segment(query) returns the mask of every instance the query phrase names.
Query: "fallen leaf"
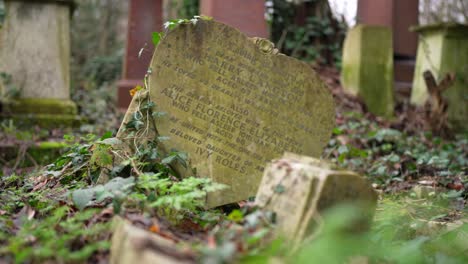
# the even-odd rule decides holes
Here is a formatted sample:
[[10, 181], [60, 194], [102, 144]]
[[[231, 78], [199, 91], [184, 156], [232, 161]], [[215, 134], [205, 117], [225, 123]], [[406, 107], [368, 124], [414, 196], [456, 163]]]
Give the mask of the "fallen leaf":
[[155, 224], [153, 224], [149, 229], [150, 231], [154, 233], [158, 233], [160, 232], [160, 228], [159, 225]]
[[217, 247], [215, 237], [213, 235], [209, 235], [211, 236], [208, 236], [207, 241], [208, 239], [207, 244], [208, 248], [213, 249], [215, 249]]
[[138, 85], [137, 86], [130, 90], [129, 92], [132, 98], [139, 90], [142, 90], [142, 86]]

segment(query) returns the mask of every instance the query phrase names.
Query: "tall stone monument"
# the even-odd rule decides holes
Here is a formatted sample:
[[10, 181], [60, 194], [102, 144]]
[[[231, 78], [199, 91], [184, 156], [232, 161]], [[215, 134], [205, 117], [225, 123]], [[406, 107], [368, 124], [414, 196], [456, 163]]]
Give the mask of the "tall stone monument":
[[3, 114], [11, 115], [18, 119], [31, 123], [38, 124], [45, 127], [59, 125], [72, 125], [77, 119], [77, 109], [75, 103], [70, 100], [70, 17], [73, 1], [62, 0], [50, 1], [36, 0], [38, 1], [5, 0], [6, 15], [0, 36], [0, 71], [11, 76], [13, 85], [19, 90], [19, 97], [9, 101], [3, 108]]
[[392, 34], [389, 28], [381, 26], [374, 26], [359, 24], [348, 31], [343, 48], [343, 58], [341, 76], [341, 81], [343, 86], [346, 91], [363, 99], [369, 111], [377, 115], [390, 118], [393, 114], [394, 103], [393, 80], [393, 63]]
[[[156, 48], [150, 68], [151, 73], [148, 80], [149, 98], [157, 104], [157, 110], [169, 113], [156, 121], [156, 128], [159, 135], [171, 138], [160, 143], [165, 150], [175, 149], [188, 152], [190, 165], [195, 169], [197, 176], [211, 178], [216, 182], [228, 185], [229, 189], [208, 196], [208, 206], [212, 207], [238, 201], [255, 195], [264, 170], [264, 164], [288, 151], [311, 156], [319, 157], [328, 141], [334, 124], [334, 109], [332, 96], [325, 85], [309, 65], [305, 63], [278, 53], [267, 39], [249, 38], [236, 29], [212, 20], [198, 20], [191, 23], [185, 23], [168, 32]], [[127, 111], [127, 116], [134, 114]]]
[[129, 0], [129, 6], [127, 40], [126, 45], [122, 77], [118, 84], [118, 107], [125, 110], [129, 105], [131, 98], [129, 91], [138, 85], [143, 85], [143, 79], [149, 66], [154, 48], [151, 38], [153, 32], [161, 32], [163, 23], [162, 0]]

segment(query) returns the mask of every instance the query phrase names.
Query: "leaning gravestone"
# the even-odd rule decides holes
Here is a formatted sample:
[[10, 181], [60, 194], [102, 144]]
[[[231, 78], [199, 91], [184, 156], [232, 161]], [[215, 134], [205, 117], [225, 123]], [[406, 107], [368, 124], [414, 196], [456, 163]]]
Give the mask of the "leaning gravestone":
[[321, 216], [326, 210], [341, 204], [350, 204], [360, 211], [357, 221], [350, 223], [350, 228], [354, 231], [366, 230], [369, 226], [375, 209], [377, 196], [371, 185], [362, 177], [352, 172], [338, 170], [326, 162], [313, 158], [286, 153], [283, 157], [270, 163], [265, 170], [263, 178], [256, 197], [255, 203], [262, 208], [276, 212], [277, 219], [277, 229], [279, 233], [292, 240], [299, 242], [319, 230], [321, 222]]
[[198, 176], [211, 178], [216, 182], [228, 185], [230, 189], [210, 194], [207, 201], [209, 207], [235, 202], [255, 195], [261, 179], [265, 163], [287, 151], [318, 157], [329, 139], [334, 123], [334, 109], [332, 97], [324, 84], [308, 64], [278, 53], [269, 41], [257, 38], [248, 38], [239, 31], [226, 25], [210, 20], [198, 20], [197, 23], [182, 24], [169, 31], [157, 46], [151, 63], [148, 86], [150, 99], [156, 103], [158, 111], [168, 112], [167, 116], [157, 120], [156, 125], [159, 135], [171, 138], [161, 143], [166, 150], [175, 149], [188, 152], [190, 164], [195, 170]]

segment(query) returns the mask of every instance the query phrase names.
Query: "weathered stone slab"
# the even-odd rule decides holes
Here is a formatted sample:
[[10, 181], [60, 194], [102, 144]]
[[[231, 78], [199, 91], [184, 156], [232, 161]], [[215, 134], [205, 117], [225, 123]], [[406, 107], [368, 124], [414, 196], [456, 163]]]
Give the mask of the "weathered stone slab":
[[366, 228], [370, 222], [375, 209], [377, 196], [371, 185], [362, 177], [352, 172], [337, 170], [327, 163], [314, 158], [286, 153], [282, 158], [274, 161], [267, 166], [254, 203], [265, 209], [274, 211], [277, 215], [278, 229], [279, 233], [293, 240], [300, 241], [315, 231], [320, 223], [321, 215], [326, 210], [343, 203], [355, 205], [362, 208], [368, 214], [363, 214], [363, 220], [351, 228], [358, 229]]
[[110, 257], [110, 263], [113, 264], [139, 263], [143, 264], [148, 263], [166, 263], [170, 264], [183, 263], [195, 263], [193, 256], [184, 255], [184, 253], [179, 250], [174, 242], [150, 232], [134, 226], [129, 222], [118, 217], [113, 220], [113, 233], [111, 242]]
[[12, 85], [18, 89], [20, 99], [9, 102], [3, 109], [2, 115], [12, 115], [14, 119], [25, 123], [36, 124], [45, 127], [53, 127], [57, 125], [75, 125], [79, 120], [76, 115], [77, 108], [74, 102], [70, 100], [70, 11], [73, 4], [73, 0], [61, 0], [51, 1], [39, 0], [35, 1], [17, 0], [5, 0], [6, 16], [0, 34], [0, 71], [11, 75]]
[[436, 79], [442, 79], [446, 74], [455, 73], [455, 83], [443, 93], [447, 100], [448, 106], [447, 110], [449, 122], [454, 129], [459, 131], [468, 130], [468, 77], [468, 44], [468, 25], [450, 24], [435, 24], [414, 28], [420, 35], [411, 97], [411, 103], [418, 105], [424, 105], [428, 97], [428, 91], [424, 80], [423, 73], [427, 70], [431, 71]]
[[207, 205], [211, 207], [245, 199], [255, 194], [260, 183], [265, 163], [287, 151], [318, 157], [329, 139], [334, 123], [334, 109], [332, 97], [324, 84], [308, 64], [278, 53], [269, 41], [256, 38], [250, 39], [237, 30], [226, 25], [211, 20], [199, 20], [194, 24], [183, 24], [170, 31], [161, 41], [155, 51], [150, 70], [149, 82], [150, 98], [157, 104], [157, 110], [167, 112], [168, 116], [158, 120], [156, 124], [159, 135], [171, 137], [162, 143], [165, 149], [175, 149], [188, 152], [191, 166], [196, 169], [197, 175], [203, 177], [210, 177], [215, 181], [231, 187], [227, 190], [209, 195]]
[[389, 28], [381, 26], [373, 26], [360, 24], [348, 30], [343, 48], [343, 59], [341, 76], [341, 80], [343, 87], [346, 91], [363, 99], [369, 111], [377, 115], [390, 118], [393, 114], [394, 102], [393, 87], [394, 83], [393, 64], [392, 32]]

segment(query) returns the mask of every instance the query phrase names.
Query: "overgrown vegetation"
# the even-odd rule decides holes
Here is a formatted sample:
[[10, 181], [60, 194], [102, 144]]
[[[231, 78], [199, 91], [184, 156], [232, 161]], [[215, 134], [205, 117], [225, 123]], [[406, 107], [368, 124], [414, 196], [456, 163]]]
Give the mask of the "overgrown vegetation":
[[337, 18], [332, 14], [331, 9], [327, 0], [311, 1], [295, 1], [273, 0], [271, 10], [272, 14], [271, 19], [271, 38], [279, 50], [283, 53], [306, 61], [320, 64], [333, 65], [339, 68], [341, 64], [341, 54], [342, 46], [347, 28], [346, 22], [341, 18]]
[[3, 1], [0, 1], [0, 29], [1, 27], [5, 16], [5, 12], [4, 5]]
[[126, 17], [126, 9], [127, 1], [115, 0], [98, 1], [94, 0], [81, 0], [77, 2], [78, 6], [73, 15], [71, 27], [72, 60], [71, 67], [72, 86], [71, 91], [72, 98], [77, 104], [81, 115], [86, 117], [89, 124], [82, 127], [83, 133], [95, 133], [102, 134], [108, 129], [114, 129], [118, 126], [120, 117], [116, 108], [116, 81], [120, 79], [124, 51], [125, 27], [121, 27]]
[[[206, 193], [224, 188], [206, 179], [194, 178], [180, 179], [171, 167], [178, 164], [184, 166], [186, 157], [183, 152], [173, 151], [166, 153], [158, 148], [157, 142], [166, 138], [151, 137], [147, 124], [153, 118], [165, 118], [164, 114], [156, 111], [156, 105], [143, 96], [144, 88], [135, 96], [142, 96], [139, 111], [128, 120], [124, 138], [120, 140], [107, 133], [98, 140], [94, 135], [82, 138], [64, 155], [42, 172], [25, 177], [14, 174], [0, 179], [0, 187], [3, 191], [0, 195], [0, 255], [19, 263], [26, 259], [38, 262], [53, 260], [58, 262], [85, 261], [91, 262], [108, 255], [111, 217], [117, 214], [134, 220], [136, 214], [149, 231], [180, 239], [180, 234], [170, 230], [178, 229], [191, 234], [194, 254], [202, 261], [224, 262], [239, 259], [246, 263], [267, 263], [274, 255], [292, 263], [326, 262], [331, 263], [345, 262], [356, 258], [386, 263], [436, 263], [442, 262], [461, 263], [467, 260], [465, 240], [468, 232], [464, 217], [468, 180], [466, 176], [467, 163], [466, 156], [467, 136], [458, 136], [456, 141], [448, 141], [425, 134], [406, 135], [398, 131], [383, 127], [379, 123], [367, 120], [359, 113], [348, 113], [337, 127], [324, 155], [341, 166], [358, 171], [368, 176], [383, 193], [372, 230], [366, 234], [354, 235], [342, 231], [355, 212], [352, 208], [342, 207], [329, 212], [319, 235], [294, 252], [281, 238], [273, 239], [274, 219], [272, 214], [247, 205], [238, 210], [224, 212], [202, 209]], [[133, 150], [122, 148], [122, 140], [130, 142]], [[168, 224], [163, 226], [153, 223], [153, 216]], [[66, 137], [72, 143], [78, 139]], [[424, 187], [423, 192], [415, 187]]]

